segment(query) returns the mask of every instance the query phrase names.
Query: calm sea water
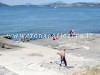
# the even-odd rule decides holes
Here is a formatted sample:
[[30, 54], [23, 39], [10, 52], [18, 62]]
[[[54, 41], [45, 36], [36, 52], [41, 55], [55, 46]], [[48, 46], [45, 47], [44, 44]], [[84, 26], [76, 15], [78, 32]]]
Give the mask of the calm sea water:
[[63, 33], [67, 32], [71, 29], [73, 28], [74, 29], [79, 33], [99, 33], [100, 31], [100, 7], [61, 7], [54, 9], [56, 8], [50, 7], [0, 7], [0, 34], [17, 33], [27, 33], [31, 32], [36, 33]]

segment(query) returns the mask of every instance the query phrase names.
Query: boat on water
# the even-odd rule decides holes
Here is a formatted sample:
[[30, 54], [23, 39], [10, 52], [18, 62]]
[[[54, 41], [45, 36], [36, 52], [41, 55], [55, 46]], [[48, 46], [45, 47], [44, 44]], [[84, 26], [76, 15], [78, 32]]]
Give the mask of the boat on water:
[[56, 6], [55, 8], [57, 8]]

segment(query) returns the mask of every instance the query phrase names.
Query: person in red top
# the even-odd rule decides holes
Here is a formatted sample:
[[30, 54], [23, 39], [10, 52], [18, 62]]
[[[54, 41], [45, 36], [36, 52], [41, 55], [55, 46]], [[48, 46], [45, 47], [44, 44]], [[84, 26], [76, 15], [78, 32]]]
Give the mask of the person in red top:
[[54, 34], [52, 37], [52, 40], [57, 40], [58, 39]]

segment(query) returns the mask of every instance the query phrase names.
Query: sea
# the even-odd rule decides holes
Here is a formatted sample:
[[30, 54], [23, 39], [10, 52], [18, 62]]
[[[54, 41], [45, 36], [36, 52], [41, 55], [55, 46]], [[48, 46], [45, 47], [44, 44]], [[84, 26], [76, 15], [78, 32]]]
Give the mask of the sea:
[[70, 29], [74, 29], [77, 33], [100, 33], [100, 6], [86, 7], [55, 7], [40, 7], [24, 6], [3, 6], [1, 7], [0, 8], [0, 34], [7, 34], [24, 33], [34, 33], [41, 34], [46, 33], [44, 34], [61, 33], [65, 33], [69, 32]]

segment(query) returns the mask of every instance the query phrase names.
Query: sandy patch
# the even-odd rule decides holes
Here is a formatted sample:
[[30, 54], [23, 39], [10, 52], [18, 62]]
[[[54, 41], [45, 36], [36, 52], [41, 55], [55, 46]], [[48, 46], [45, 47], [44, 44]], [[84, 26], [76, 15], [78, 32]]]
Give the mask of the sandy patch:
[[34, 56], [43, 57], [43, 55], [42, 54], [34, 53], [30, 53], [32, 54], [28, 54], [28, 56]]

